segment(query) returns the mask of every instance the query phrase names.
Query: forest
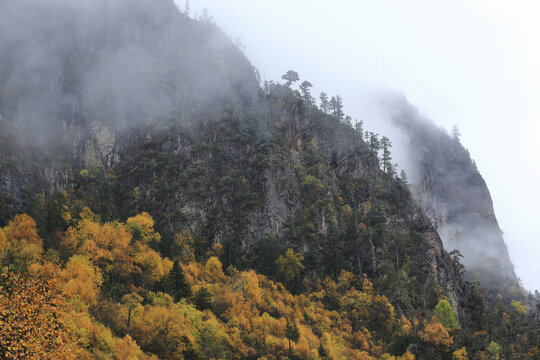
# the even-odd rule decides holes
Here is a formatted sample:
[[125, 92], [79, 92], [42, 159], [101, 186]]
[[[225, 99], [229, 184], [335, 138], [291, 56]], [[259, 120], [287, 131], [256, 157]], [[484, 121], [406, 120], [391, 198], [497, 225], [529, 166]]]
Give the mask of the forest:
[[[303, 256], [288, 248], [275, 262], [276, 277], [272, 279], [251, 269], [240, 270], [232, 266], [223, 269], [223, 247], [217, 243], [201, 257], [195, 257], [194, 240], [189, 232], [176, 234], [169, 258], [154, 250], [161, 240], [150, 214], [142, 212], [124, 221], [104, 222], [86, 206], [81, 213], [72, 215], [69, 208], [62, 207], [61, 217], [69, 226], [66, 231], [55, 233], [57, 245], [45, 251], [34, 220], [26, 214], [17, 215], [0, 233], [2, 272], [0, 302], [0, 349], [4, 359], [322, 359], [490, 359], [511, 358], [534, 359], [539, 357], [538, 341], [540, 318], [516, 300], [506, 307], [498, 300], [487, 302], [482, 298], [478, 285], [474, 285], [477, 322], [458, 322], [451, 304], [442, 296], [434, 308], [404, 314], [397, 310], [368, 278], [343, 270], [335, 277], [329, 276], [312, 283], [304, 282], [299, 290], [294, 284], [305, 272]], [[277, 278], [290, 285], [286, 287]]]

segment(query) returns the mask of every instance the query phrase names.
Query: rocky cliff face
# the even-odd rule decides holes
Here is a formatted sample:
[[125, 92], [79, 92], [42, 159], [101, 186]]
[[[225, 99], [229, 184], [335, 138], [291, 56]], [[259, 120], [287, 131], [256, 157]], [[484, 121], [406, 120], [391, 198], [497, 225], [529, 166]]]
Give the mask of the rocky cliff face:
[[497, 291], [509, 291], [514, 286], [517, 290], [518, 284], [503, 236], [494, 213], [492, 200], [487, 185], [477, 169], [468, 152], [459, 141], [459, 137], [450, 135], [420, 115], [412, 106], [403, 101], [397, 105], [393, 120], [405, 133], [409, 141], [409, 151], [413, 160], [414, 183], [413, 190], [416, 196], [422, 203], [426, 211], [432, 218], [447, 250], [458, 249], [464, 256], [463, 261], [470, 274], [475, 272], [485, 288]]

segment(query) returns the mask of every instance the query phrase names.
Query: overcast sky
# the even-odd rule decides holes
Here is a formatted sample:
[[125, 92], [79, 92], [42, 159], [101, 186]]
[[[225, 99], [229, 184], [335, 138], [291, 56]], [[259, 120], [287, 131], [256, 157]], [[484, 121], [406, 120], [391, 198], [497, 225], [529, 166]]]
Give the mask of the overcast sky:
[[462, 143], [467, 147], [486, 181], [493, 197], [495, 210], [518, 275], [527, 289], [540, 289], [540, 224], [537, 207], [540, 202], [540, 169], [537, 157], [540, 153], [540, 24], [540, 3], [533, 1], [456, 0], [448, 1], [418, 0], [349, 0], [318, 1], [310, 0], [191, 0], [191, 16], [206, 8], [219, 26], [233, 39], [239, 38], [248, 57], [261, 73], [263, 79], [277, 80], [290, 68], [314, 85], [314, 95], [323, 90], [331, 95], [339, 94], [343, 97], [346, 112], [354, 118], [365, 119], [368, 129], [378, 126], [370, 121], [372, 101], [382, 91], [399, 91], [436, 123], [450, 129], [456, 123], [462, 134]]

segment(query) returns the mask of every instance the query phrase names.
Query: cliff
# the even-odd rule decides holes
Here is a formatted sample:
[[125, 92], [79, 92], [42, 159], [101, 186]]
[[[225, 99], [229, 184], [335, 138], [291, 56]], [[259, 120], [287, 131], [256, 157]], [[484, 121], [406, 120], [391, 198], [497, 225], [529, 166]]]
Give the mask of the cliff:
[[422, 204], [427, 214], [431, 216], [445, 247], [449, 251], [457, 248], [463, 256], [463, 263], [467, 268], [469, 275], [475, 274], [485, 288], [494, 295], [500, 292], [516, 296], [519, 291], [519, 286], [502, 233], [496, 218], [490, 193], [486, 184], [469, 153], [461, 143], [458, 134], [449, 135], [445, 130], [437, 127], [404, 100], [399, 100], [394, 106], [393, 122], [405, 133], [408, 140], [408, 150], [412, 164], [413, 192]]

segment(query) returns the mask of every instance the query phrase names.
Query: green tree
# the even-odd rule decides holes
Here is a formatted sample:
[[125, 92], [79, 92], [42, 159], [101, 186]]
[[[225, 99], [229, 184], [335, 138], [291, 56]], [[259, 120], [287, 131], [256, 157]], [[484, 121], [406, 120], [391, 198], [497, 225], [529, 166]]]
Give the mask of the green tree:
[[306, 104], [310, 106], [314, 104], [314, 99], [311, 94], [310, 90], [313, 86], [310, 82], [306, 81], [303, 81], [300, 86], [300, 89], [302, 93], [302, 95]]
[[392, 172], [393, 168], [393, 166], [391, 162], [392, 159], [390, 149], [392, 145], [391, 141], [385, 136], [384, 135], [381, 139], [380, 143], [382, 148], [382, 159], [381, 157], [383, 167], [383, 171], [388, 173]]
[[286, 322], [286, 336], [288, 340], [289, 346], [289, 354], [292, 355], [292, 350], [291, 341], [297, 342], [299, 338], [300, 334], [299, 335], [299, 330], [294, 319], [292, 320], [287, 319]]
[[355, 122], [355, 126], [354, 127], [357, 132], [361, 135], [363, 135], [364, 131], [363, 124], [364, 126], [364, 124], [363, 120], [358, 121], [356, 118]]
[[293, 250], [289, 248], [286, 252], [284, 257], [282, 254], [276, 261], [277, 268], [278, 274], [282, 281], [288, 286], [294, 289], [296, 289], [299, 284], [301, 277], [301, 273], [304, 269], [304, 265], [302, 264], [303, 256], [295, 254]]
[[447, 300], [441, 299], [438, 303], [435, 308], [434, 313], [435, 316], [441, 324], [450, 329], [453, 330], [457, 329], [459, 326], [452, 306]]
[[[370, 133], [365, 135], [367, 136], [366, 137], [369, 141], [370, 149], [377, 154], [381, 147], [381, 145], [380, 141], [378, 137], [379, 135], [372, 132], [368, 132]], [[369, 139], [368, 139], [368, 135], [369, 135]]]
[[487, 348], [487, 351], [490, 353], [491, 357], [492, 360], [497, 360], [501, 359], [500, 353], [502, 348], [499, 344], [493, 341], [491, 341]]
[[182, 268], [178, 260], [175, 260], [172, 269], [168, 275], [166, 279], [166, 288], [171, 295], [173, 296], [175, 301], [179, 301], [180, 299], [188, 297], [192, 294], [190, 285], [186, 278]]
[[320, 109], [326, 114], [330, 113], [329, 112], [330, 106], [327, 94], [325, 92], [321, 92], [319, 97], [320, 99]]
[[298, 73], [292, 70], [290, 70], [280, 78], [287, 81], [286, 84], [287, 87], [290, 87], [292, 83], [293, 83], [299, 80], [300, 79]]
[[337, 95], [335, 98], [334, 109], [333, 114], [338, 120], [343, 121], [344, 119], [343, 105], [343, 101], [340, 95]]
[[213, 295], [207, 288], [203, 286], [196, 292], [194, 296], [193, 301], [197, 309], [201, 311], [208, 309], [211, 309], [213, 301]]

